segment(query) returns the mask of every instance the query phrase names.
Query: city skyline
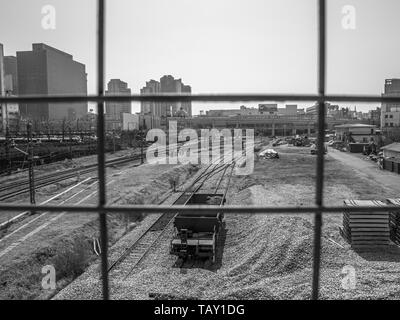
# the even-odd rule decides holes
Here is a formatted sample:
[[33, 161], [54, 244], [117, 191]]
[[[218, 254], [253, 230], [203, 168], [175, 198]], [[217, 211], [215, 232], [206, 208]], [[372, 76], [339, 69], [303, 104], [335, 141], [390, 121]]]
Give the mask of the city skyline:
[[[133, 93], [138, 94], [147, 79], [156, 79], [167, 73], [183, 79], [193, 87], [193, 93], [312, 93], [316, 93], [317, 79], [317, 51], [316, 2], [311, 0], [297, 1], [252, 1], [251, 5], [239, 1], [221, 2], [208, 4], [176, 0], [165, 3], [161, 1], [132, 2], [120, 0], [108, 4], [106, 62], [106, 79], [118, 78], [129, 83]], [[399, 44], [386, 38], [395, 38], [400, 28], [400, 22], [394, 17], [400, 9], [400, 3], [394, 0], [380, 1], [353, 1], [352, 4], [356, 10], [356, 29], [344, 30], [342, 24], [342, 9], [347, 3], [340, 0], [327, 3], [327, 93], [360, 94], [381, 95], [385, 79], [400, 78]], [[76, 2], [46, 1], [27, 1], [16, 0], [9, 3], [7, 11], [0, 13], [0, 38], [5, 47], [5, 55], [14, 55], [16, 51], [26, 50], [34, 42], [42, 42], [71, 53], [77, 60], [87, 66], [89, 94], [95, 93], [96, 74], [95, 35], [95, 1]], [[56, 30], [44, 30], [41, 25], [42, 7], [48, 4], [55, 6], [57, 21]], [[212, 108], [233, 108], [236, 104], [193, 103], [193, 114]], [[380, 104], [356, 104], [360, 110], [374, 109]], [[133, 104], [133, 112], [138, 112], [141, 104]], [[354, 107], [354, 102], [343, 106]], [[297, 103], [306, 107], [311, 104]], [[29, 35], [24, 31], [29, 27]], [[212, 13], [207, 10], [211, 5]], [[223, 13], [225, 18], [218, 19]], [[12, 29], [12, 33], [3, 32]], [[23, 25], [16, 21], [24, 21]]]
[[[113, 114], [119, 113], [115, 108], [123, 109], [123, 112], [136, 113], [149, 113], [151, 108], [153, 114], [160, 116], [162, 112], [159, 109], [171, 108], [170, 112], [176, 112], [183, 109], [188, 116], [192, 115], [191, 105], [181, 104], [167, 106], [167, 103], [152, 103], [152, 106], [148, 105], [150, 103], [141, 103], [140, 110], [132, 110], [132, 105], [138, 102], [132, 102], [130, 103], [106, 103], [105, 113], [112, 115], [108, 110], [112, 104]], [[146, 86], [140, 89], [141, 94], [185, 92], [190, 94], [191, 90], [191, 85], [184, 85], [181, 78], [176, 79], [171, 75], [165, 75], [160, 78], [160, 82], [153, 79], [146, 81]], [[13, 90], [12, 94], [16, 94], [15, 89], [18, 90], [19, 85], [16, 79], [16, 75], [11, 75], [17, 67], [17, 56], [26, 53], [33, 53], [33, 51], [17, 51], [15, 56], [4, 56], [5, 78], [11, 76], [13, 85]], [[131, 88], [128, 88], [128, 83], [118, 79], [105, 80], [107, 84], [105, 90], [106, 95], [121, 95], [131, 94]], [[43, 43], [32, 44], [33, 50], [37, 50], [37, 48], [46, 48], [68, 58], [72, 58], [71, 54], [59, 50]], [[228, 108], [238, 109], [245, 106], [240, 102], [219, 106], [220, 108], [229, 110]], [[295, 105], [301, 107], [305, 110], [313, 107], [313, 103], [295, 102]], [[287, 102], [268, 101], [282, 108], [287, 105]], [[197, 115], [201, 115], [210, 110], [215, 110], [215, 107], [210, 109], [204, 108], [199, 109]], [[87, 108], [88, 112], [96, 111], [96, 107], [89, 103]], [[74, 60], [74, 63], [81, 65], [85, 68], [84, 64]], [[339, 107], [351, 109], [348, 105], [342, 105]], [[380, 107], [373, 106], [368, 110], [375, 110]], [[256, 108], [253, 106], [247, 105], [248, 108]], [[353, 105], [355, 111], [358, 105]], [[213, 104], [218, 107], [218, 102]], [[361, 108], [362, 111], [366, 111], [365, 109]], [[386, 78], [385, 83], [389, 80]], [[258, 103], [252, 102], [253, 105]], [[10, 69], [7, 72], [7, 67]], [[113, 118], [116, 119], [114, 114]]]
[[[27, 65], [29, 70], [30, 66], [38, 63], [37, 58], [38, 49], [42, 52], [53, 52], [52, 65], [55, 67], [54, 63], [62, 61], [58, 59], [54, 60], [55, 54], [83, 67], [83, 71], [87, 66], [77, 61], [73, 60], [73, 56], [43, 43], [34, 43], [32, 46], [33, 51], [17, 51], [15, 56], [4, 56], [4, 62], [5, 80], [9, 80], [13, 89], [9, 92], [14, 95], [17, 93], [19, 86], [24, 83], [24, 78], [34, 76], [35, 80], [40, 80], [42, 76], [40, 71], [35, 67], [30, 71], [23, 66]], [[140, 94], [175, 93], [191, 93], [191, 86], [183, 83], [181, 78], [176, 79], [171, 75], [163, 75], [159, 81], [152, 79], [146, 82], [146, 86], [140, 89]], [[159, 117], [173, 114], [178, 116], [178, 112], [184, 112], [185, 116], [192, 117], [192, 103], [158, 103], [140, 102], [140, 112], [145, 114], [150, 113]], [[132, 102], [116, 103], [110, 102], [106, 104], [105, 112], [111, 121], [119, 121], [123, 113], [139, 113], [138, 110], [132, 110], [132, 104], [138, 102]], [[106, 95], [130, 95], [132, 92], [127, 83], [119, 79], [110, 79], [107, 83]], [[43, 94], [42, 89], [35, 91], [38, 87], [32, 83], [29, 86], [29, 92], [21, 88], [21, 94]], [[22, 59], [26, 54], [30, 55], [29, 65], [21, 59], [22, 66], [17, 71], [17, 58]], [[56, 89], [57, 92], [52, 92], [58, 94], [62, 91], [65, 93], [74, 93], [76, 89], [68, 88], [52, 88], [48, 87], [52, 90]], [[310, 106], [310, 103], [297, 102], [295, 106], [301, 106], [304, 111], [315, 107], [315, 104]], [[55, 68], [49, 75], [55, 78], [51, 82], [60, 76], [63, 68], [60, 64], [58, 67], [58, 76]], [[385, 79], [384, 96], [388, 88], [387, 83], [393, 81], [398, 84], [400, 79]], [[230, 103], [230, 108], [234, 105], [234, 110], [238, 110], [245, 106], [240, 103]], [[17, 73], [28, 73], [21, 78], [21, 84], [17, 82]], [[215, 110], [215, 108], [206, 109], [202, 108], [197, 115], [202, 115], [210, 110]], [[86, 108], [86, 111], [93, 112], [96, 108], [89, 103]], [[273, 104], [280, 107], [287, 106], [287, 102], [281, 102], [279, 103], [275, 101]], [[350, 109], [348, 105], [336, 105], [341, 109], [345, 108]], [[374, 106], [367, 111], [380, 109], [380, 107]], [[356, 111], [358, 105], [354, 105], [352, 110]], [[247, 109], [257, 109], [253, 106], [247, 107]], [[225, 106], [220, 109], [230, 110]], [[37, 63], [32, 63], [32, 57]], [[33, 70], [35, 74], [28, 74]], [[88, 75], [84, 72], [84, 79]], [[86, 93], [86, 83], [85, 88], [83, 93]], [[365, 115], [365, 109], [361, 108]], [[27, 109], [23, 107], [21, 113], [25, 109]]]

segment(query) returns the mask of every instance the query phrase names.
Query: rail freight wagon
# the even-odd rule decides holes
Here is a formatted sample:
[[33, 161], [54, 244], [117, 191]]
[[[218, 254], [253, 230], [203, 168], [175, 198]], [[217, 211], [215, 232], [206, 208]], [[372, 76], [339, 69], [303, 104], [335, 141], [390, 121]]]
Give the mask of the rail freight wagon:
[[[208, 258], [215, 262], [216, 258], [218, 240], [223, 227], [223, 213], [214, 213], [202, 212], [190, 214], [183, 212], [176, 215], [174, 220], [175, 234], [170, 244], [170, 253], [184, 259], [189, 258]], [[222, 206], [225, 202], [224, 194], [194, 194], [186, 205], [199, 205], [201, 204], [218, 205]]]

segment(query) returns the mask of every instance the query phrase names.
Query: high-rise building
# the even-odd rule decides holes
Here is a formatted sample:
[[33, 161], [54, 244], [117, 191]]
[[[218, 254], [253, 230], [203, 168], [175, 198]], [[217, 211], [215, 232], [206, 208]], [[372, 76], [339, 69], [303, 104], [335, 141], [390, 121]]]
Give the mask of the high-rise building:
[[[158, 103], [152, 102], [142, 102], [141, 107], [141, 112], [145, 114], [145, 113], [149, 113], [161, 117], [172, 116], [183, 113], [189, 117], [193, 116], [192, 115], [192, 106], [190, 101], [188, 102], [162, 102]], [[191, 86], [183, 84], [182, 79], [176, 79], [170, 75], [166, 75], [161, 77], [159, 82], [154, 80], [150, 80], [149, 82], [146, 82], [146, 86], [141, 89], [141, 94], [168, 93], [176, 93], [191, 94]]]
[[[17, 52], [17, 66], [18, 90], [20, 95], [71, 95], [76, 94], [83, 95], [87, 95], [87, 75], [85, 69], [85, 65], [73, 60], [73, 56], [67, 53], [42, 43], [32, 44], [32, 51]], [[20, 111], [22, 116], [34, 120], [75, 120], [84, 117], [87, 113], [87, 102], [80, 102], [78, 103], [42, 103], [20, 104]]]
[[[122, 113], [131, 113], [131, 102], [106, 102], [106, 115], [111, 118], [115, 120], [121, 120]], [[111, 79], [108, 83], [108, 90], [104, 93], [107, 95], [131, 95], [131, 90], [126, 82], [124, 82], [119, 79]]]
[[[400, 126], [400, 103], [382, 103], [381, 114], [381, 127], [396, 127]], [[400, 97], [400, 79], [386, 79], [385, 82], [384, 93], [381, 95], [384, 97]]]
[[[4, 96], [5, 95], [5, 91], [4, 84], [5, 86], [4, 77], [4, 51], [3, 46], [0, 42], [0, 96]], [[1, 130], [4, 134], [5, 133], [6, 123], [6, 112], [5, 105], [4, 105], [0, 103], [0, 114], [1, 120], [0, 122]]]
[[13, 56], [5, 56], [4, 59], [4, 72], [5, 84], [6, 90], [10, 92], [13, 96], [18, 94], [18, 86], [17, 65], [17, 58]]
[[4, 51], [3, 46], [0, 42], [0, 96], [2, 96], [5, 94], [4, 83]]
[[[4, 57], [4, 51], [3, 46], [4, 45], [0, 44], [0, 95], [4, 95], [8, 96], [15, 95], [14, 87], [17, 88], [17, 81], [13, 79], [13, 75], [15, 77], [16, 69], [15, 71], [16, 64], [15, 57]], [[19, 119], [19, 109], [17, 103], [4, 103], [0, 105], [0, 132], [6, 134], [8, 128], [10, 133], [14, 133], [18, 131], [17, 126]]]
[[[143, 101], [141, 104], [141, 113], [144, 114], [151, 114], [160, 118], [162, 114], [161, 109], [161, 103], [159, 102], [151, 102]], [[151, 81], [146, 82], [146, 86], [141, 89], [141, 94], [152, 94], [161, 92], [160, 86], [161, 86], [159, 82], [154, 80], [149, 80]]]

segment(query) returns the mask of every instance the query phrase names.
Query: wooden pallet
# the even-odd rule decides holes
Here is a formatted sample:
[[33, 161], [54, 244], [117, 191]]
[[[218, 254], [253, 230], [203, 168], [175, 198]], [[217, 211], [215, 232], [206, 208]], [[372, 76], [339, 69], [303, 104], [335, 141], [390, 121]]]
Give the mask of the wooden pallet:
[[[390, 239], [389, 212], [347, 212], [345, 208], [343, 215], [343, 227], [342, 231], [343, 235], [353, 248], [362, 248], [388, 246], [390, 243]], [[373, 200], [374, 201], [366, 200], [344, 200], [345, 207], [372, 206], [380, 207], [381, 206], [386, 206], [385, 202]]]
[[399, 206], [399, 210], [398, 211], [390, 212], [389, 217], [390, 237], [393, 242], [398, 245], [400, 245], [400, 199], [387, 199], [388, 204], [392, 205]]

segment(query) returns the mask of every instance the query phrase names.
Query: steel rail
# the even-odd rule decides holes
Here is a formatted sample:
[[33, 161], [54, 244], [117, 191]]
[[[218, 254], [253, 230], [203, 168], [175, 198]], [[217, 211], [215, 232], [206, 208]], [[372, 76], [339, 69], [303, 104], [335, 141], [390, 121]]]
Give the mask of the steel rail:
[[[326, 76], [325, 72], [326, 66], [326, 23], [325, 0], [319, 0], [318, 5], [318, 32], [319, 39], [318, 43], [319, 47], [318, 54], [318, 93], [319, 97], [318, 102], [318, 125], [317, 148], [316, 184], [315, 197], [315, 203], [318, 208], [321, 209], [323, 205], [324, 168], [325, 134], [325, 86]], [[322, 231], [322, 210], [315, 211], [314, 220], [314, 234], [313, 257], [313, 266], [312, 289], [311, 296], [313, 300], [317, 300], [319, 296], [319, 285], [320, 273], [321, 253]]]
[[[105, 133], [104, 110], [104, 101], [97, 101], [97, 108], [98, 113], [97, 120], [97, 127], [98, 171], [99, 186], [98, 195], [98, 202], [100, 210], [98, 212], [99, 216], [101, 253], [101, 269], [103, 278], [102, 286], [103, 300], [109, 300], [108, 274], [107, 270], [108, 260], [108, 238], [106, 212], [102, 209], [106, 204], [107, 200], [106, 196], [106, 178], [105, 155]], [[104, 97], [105, 78], [105, 0], [98, 0], [97, 3], [97, 81], [97, 93], [99, 97]]]
[[216, 194], [218, 190], [223, 179], [227, 169], [228, 169], [229, 166], [226, 165], [224, 168], [224, 169], [221, 176], [218, 181], [216, 186], [214, 190], [214, 194]]
[[222, 206], [224, 205], [224, 201], [226, 197], [230, 184], [231, 179], [235, 165], [235, 163], [233, 163], [233, 165], [231, 169], [231, 172], [230, 172], [226, 188], [222, 198], [221, 203], [220, 205]]
[[[110, 213], [131, 213], [134, 211], [140, 211], [145, 214], [159, 213], [160, 211], [171, 212], [176, 210], [191, 214], [201, 212], [223, 212], [229, 214], [237, 213], [250, 214], [291, 214], [295, 213], [304, 214], [313, 214], [319, 210], [326, 214], [334, 214], [346, 212], [358, 212], [362, 211], [369, 212], [390, 212], [399, 210], [398, 206], [389, 205], [383, 207], [363, 206], [355, 207], [333, 206], [284, 206], [280, 207], [260, 206], [246, 206], [234, 205], [221, 207], [210, 205], [191, 205], [190, 207], [176, 206], [172, 209], [168, 206], [158, 205], [123, 205], [119, 206], [111, 205], [106, 205], [101, 208]], [[95, 205], [64, 206], [44, 205], [17, 204], [11, 203], [0, 203], [0, 211], [17, 211], [21, 210], [48, 211], [60, 212], [63, 211], [74, 213], [80, 212], [83, 214], [88, 213], [99, 212], [100, 207]]]
[[13, 97], [0, 97], [0, 103], [38, 103], [43, 102], [60, 103], [95, 102], [99, 103], [110, 102], [185, 102], [246, 102], [269, 101], [277, 101], [281, 102], [290, 101], [313, 102], [318, 101], [322, 97], [325, 101], [338, 102], [354, 102], [375, 103], [379, 102], [384, 103], [400, 103], [400, 97], [396, 96], [368, 95], [343, 95], [325, 94], [322, 96], [318, 94], [278, 94], [258, 93], [250, 94], [242, 93], [234, 94], [230, 93], [224, 94], [193, 94], [189, 95], [177, 94], [166, 94], [140, 95], [136, 94], [124, 96], [114, 95], [109, 95], [105, 96], [99, 95], [68, 95], [48, 96], [38, 95], [34, 96], [30, 95]]

